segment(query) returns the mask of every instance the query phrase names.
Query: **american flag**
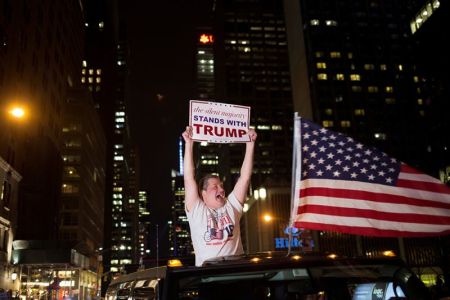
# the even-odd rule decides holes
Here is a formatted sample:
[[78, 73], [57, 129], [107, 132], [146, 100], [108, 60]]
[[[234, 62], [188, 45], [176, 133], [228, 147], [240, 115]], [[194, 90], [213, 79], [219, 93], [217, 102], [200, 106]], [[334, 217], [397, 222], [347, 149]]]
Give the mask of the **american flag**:
[[295, 227], [318, 230], [331, 231], [370, 236], [401, 237], [444, 235], [450, 233], [450, 188], [436, 179], [418, 171], [376, 149], [362, 145], [350, 137], [329, 130], [297, 117], [294, 140], [294, 200], [292, 208], [291, 223]]

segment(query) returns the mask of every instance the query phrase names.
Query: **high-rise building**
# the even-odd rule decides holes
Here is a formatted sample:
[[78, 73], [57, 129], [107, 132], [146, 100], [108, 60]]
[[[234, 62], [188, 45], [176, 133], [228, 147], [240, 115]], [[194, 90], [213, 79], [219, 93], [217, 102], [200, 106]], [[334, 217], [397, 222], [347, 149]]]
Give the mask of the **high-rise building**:
[[[19, 220], [16, 238], [27, 239], [56, 239], [58, 235], [58, 213], [60, 202], [62, 163], [61, 154], [63, 113], [68, 91], [79, 86], [79, 78], [78, 65], [81, 60], [83, 48], [81, 7], [78, 1], [52, 3], [48, 1], [36, 2], [27, 2], [5, 1], [0, 13], [1, 48], [0, 53], [0, 104], [2, 115], [0, 119], [0, 155], [23, 176], [20, 187], [18, 211]], [[6, 116], [6, 111], [14, 105], [19, 105], [26, 109], [22, 122], [16, 122]]]
[[150, 254], [149, 239], [149, 232], [151, 223], [150, 220], [150, 214], [148, 206], [148, 195], [146, 191], [141, 190], [138, 194], [139, 206], [139, 222], [138, 235], [139, 233], [138, 240], [138, 253], [139, 261]]
[[[198, 28], [196, 56], [198, 97], [202, 99], [247, 106], [251, 106], [251, 118], [250, 125], [255, 128], [258, 134], [257, 145], [255, 149], [254, 168], [249, 196], [249, 205], [255, 204], [254, 209], [246, 210], [242, 225], [244, 247], [248, 250], [258, 250], [258, 244], [250, 246], [246, 242], [256, 241], [248, 231], [248, 214], [253, 214], [251, 220], [259, 221], [263, 215], [255, 215], [265, 211], [270, 212], [277, 211], [280, 203], [268, 199], [264, 204], [264, 209], [256, 209], [257, 201], [252, 201], [255, 190], [269, 190], [268, 195], [272, 196], [271, 188], [289, 190], [291, 178], [291, 160], [293, 115], [286, 31], [284, 21], [284, 13], [281, 1], [255, 1], [215, 1], [211, 9], [211, 21], [207, 26]], [[218, 174], [224, 181], [225, 190], [230, 193], [238, 177], [243, 158], [244, 144], [214, 144], [200, 143], [195, 149], [197, 177], [201, 177], [206, 173]], [[214, 76], [214, 85], [210, 80]]]
[[101, 117], [107, 140], [106, 186], [105, 193], [105, 240], [103, 252], [105, 271], [113, 273], [121, 271], [126, 264], [136, 263], [137, 259], [138, 232], [138, 206], [137, 193], [138, 189], [129, 187], [130, 180], [137, 183], [137, 179], [133, 179], [135, 168], [130, 136], [126, 100], [126, 81], [128, 69], [127, 57], [128, 53], [125, 18], [127, 10], [125, 4], [120, 1], [86, 1], [85, 6], [85, 13], [86, 49], [81, 71], [82, 75], [81, 81], [91, 92], [98, 111]]
[[65, 110], [65, 115], [62, 132], [63, 144], [62, 150], [63, 164], [62, 194], [61, 199], [59, 235], [60, 240], [83, 242], [94, 257], [95, 251], [103, 246], [104, 212], [104, 202], [106, 150], [106, 142], [102, 126], [98, 115], [93, 103], [91, 95], [86, 89], [70, 91]]
[[[418, 67], [411, 30], [410, 21], [419, 10], [415, 1], [327, 1], [306, 0], [302, 1], [284, 1], [285, 7], [294, 104], [294, 108], [301, 116], [312, 120], [324, 127], [350, 135], [362, 143], [376, 147], [408, 164], [437, 176], [437, 170], [430, 169], [429, 159], [433, 137], [439, 143], [444, 137], [429, 134], [437, 123], [428, 117], [437, 107], [430, 97], [430, 87], [428, 78]], [[401, 255], [410, 266], [421, 268], [421, 273], [436, 278], [432, 268], [445, 264], [445, 258], [439, 248], [439, 238], [407, 239], [373, 238], [342, 234], [334, 232], [315, 232], [318, 249], [322, 251], [331, 251], [351, 255], [377, 256], [387, 249]], [[437, 2], [431, 1], [430, 6]]]
[[193, 255], [193, 247], [190, 234], [189, 222], [186, 215], [184, 203], [185, 193], [184, 184], [183, 155], [183, 142], [181, 137], [178, 144], [179, 166], [178, 171], [172, 170], [171, 186], [173, 199], [173, 203], [171, 209], [171, 219], [169, 222], [169, 252], [170, 256], [179, 257], [187, 257]]

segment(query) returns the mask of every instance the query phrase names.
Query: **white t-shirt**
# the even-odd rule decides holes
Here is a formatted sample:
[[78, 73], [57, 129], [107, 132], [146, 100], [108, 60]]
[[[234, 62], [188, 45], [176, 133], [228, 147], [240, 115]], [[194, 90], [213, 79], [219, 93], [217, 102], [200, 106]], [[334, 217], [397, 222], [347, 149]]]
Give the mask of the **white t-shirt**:
[[208, 208], [200, 198], [190, 211], [186, 210], [191, 232], [191, 238], [193, 243], [195, 254], [196, 266], [201, 266], [206, 259], [223, 256], [243, 254], [243, 250], [240, 233], [240, 227], [239, 223], [243, 208], [241, 204], [237, 199], [232, 192], [228, 197], [224, 206], [215, 210]]

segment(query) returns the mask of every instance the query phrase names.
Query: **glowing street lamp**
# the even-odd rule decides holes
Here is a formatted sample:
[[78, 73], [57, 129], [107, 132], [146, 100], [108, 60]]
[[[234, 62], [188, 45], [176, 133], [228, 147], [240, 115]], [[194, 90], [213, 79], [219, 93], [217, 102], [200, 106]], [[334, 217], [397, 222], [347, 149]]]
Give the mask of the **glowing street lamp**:
[[13, 117], [19, 119], [23, 118], [25, 115], [25, 109], [22, 107], [16, 106], [9, 110], [9, 114]]
[[273, 217], [269, 214], [264, 214], [263, 217], [264, 222], [268, 223], [272, 221], [273, 219]]

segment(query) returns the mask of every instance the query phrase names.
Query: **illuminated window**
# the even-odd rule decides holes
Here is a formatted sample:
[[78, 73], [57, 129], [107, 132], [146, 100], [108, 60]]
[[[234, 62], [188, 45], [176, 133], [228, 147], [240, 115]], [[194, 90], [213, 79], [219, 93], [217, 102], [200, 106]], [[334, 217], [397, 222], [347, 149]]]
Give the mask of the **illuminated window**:
[[259, 130], [270, 130], [271, 128], [270, 126], [266, 125], [258, 125], [257, 128]]
[[87, 67], [87, 62], [88, 61], [84, 60], [82, 62], [82, 67]]
[[[117, 111], [116, 113], [115, 111], [115, 116], [125, 116], [125, 112], [121, 111]], [[122, 146], [124, 145], [119, 145]], [[118, 146], [117, 144], [116, 146]]]
[[330, 108], [326, 108], [328, 109], [324, 109], [326, 110], [324, 111], [326, 115], [332, 115], [333, 114], [333, 110]]
[[361, 79], [360, 75], [358, 74], [350, 74], [350, 80], [353, 81], [360, 81]]
[[93, 83], [93, 77], [89, 77], [88, 80], [89, 83]]
[[414, 76], [413, 79], [415, 83], [418, 83], [419, 81], [419, 77], [418, 76]]
[[374, 138], [378, 140], [386, 140], [387, 135], [384, 133], [374, 133]]
[[283, 129], [281, 125], [272, 125], [272, 130], [277, 131], [282, 130]]
[[419, 105], [423, 105], [423, 99], [419, 98], [418, 100], [417, 98], [417, 104]]
[[316, 51], [318, 52], [315, 52], [315, 56], [316, 58], [320, 58], [324, 56], [324, 52], [320, 51]]
[[101, 29], [105, 28], [104, 27], [104, 22], [102, 21], [98, 23], [98, 27]]
[[360, 86], [352, 86], [351, 88], [353, 92], [361, 92], [362, 91], [362, 87]]
[[396, 99], [394, 98], [386, 98], [385, 101], [386, 104], [395, 104], [396, 103]]
[[94, 74], [94, 70], [93, 69], [89, 69], [88, 73], [89, 71], [89, 75], [93, 75]]
[[203, 44], [210, 44], [214, 42], [214, 38], [213, 35], [209, 34], [201, 34], [199, 38], [199, 42]]
[[333, 58], [339, 58], [341, 57], [341, 53], [339, 52], [333, 51], [335, 52], [330, 52], [330, 57]]
[[81, 83], [85, 83], [86, 82], [85, 77], [81, 77]]
[[61, 192], [65, 194], [79, 193], [79, 189], [78, 185], [65, 183], [61, 185], [63, 186], [62, 187]]
[[85, 75], [86, 73], [86, 69], [83, 68], [81, 73], [83, 74], [81, 75]]
[[120, 123], [124, 123], [125, 122], [125, 118], [121, 117], [117, 118], [115, 118], [115, 122]]
[[363, 109], [355, 109], [354, 112], [355, 115], [358, 116], [364, 116], [365, 114], [365, 110]]
[[347, 59], [352, 59], [353, 57], [353, 53], [349, 52], [347, 56], [349, 58]]
[[317, 69], [326, 69], [327, 67], [325, 62], [317, 62], [316, 65]]
[[96, 77], [96, 82], [97, 84], [101, 83], [101, 77]]
[[76, 168], [69, 166], [68, 167], [64, 167], [64, 172], [67, 177], [78, 178], [79, 176], [79, 175]]
[[397, 67], [399, 71], [403, 71], [403, 67], [400, 63]]
[[372, 64], [364, 64], [364, 69], [367, 70], [374, 70], [375, 68], [376, 67]]
[[385, 71], [387, 70], [387, 68], [386, 64], [381, 64], [380, 66], [380, 70]]
[[319, 20], [315, 19], [313, 19], [310, 21], [310, 25], [314, 26], [318, 26], [320, 24]]
[[343, 120], [340, 122], [342, 128], [343, 127], [349, 127], [351, 126], [351, 122], [347, 120]]
[[101, 69], [96, 69], [96, 73], [97, 75], [101, 75], [102, 71]]
[[336, 74], [335, 79], [340, 81], [345, 80], [345, 78], [344, 74], [338, 73], [340, 74]]
[[114, 156], [114, 160], [117, 161], [123, 161], [124, 159], [124, 157], [122, 156]]
[[332, 120], [323, 120], [322, 123], [323, 127], [333, 127], [333, 123], [334, 124]]
[[424, 115], [425, 117], [425, 111], [424, 110], [420, 110], [419, 113], [419, 115], [423, 117]]
[[371, 93], [375, 93], [379, 91], [379, 88], [376, 86], [368, 86], [368, 92]]
[[318, 81], [319, 80], [327, 80], [327, 74], [325, 73], [321, 73], [317, 74]]
[[333, 20], [326, 20], [325, 22], [326, 26], [337, 26], [337, 21]]
[[389, 93], [393, 93], [393, 89], [394, 90], [392, 86], [386, 86], [385, 89], [386, 92]]

